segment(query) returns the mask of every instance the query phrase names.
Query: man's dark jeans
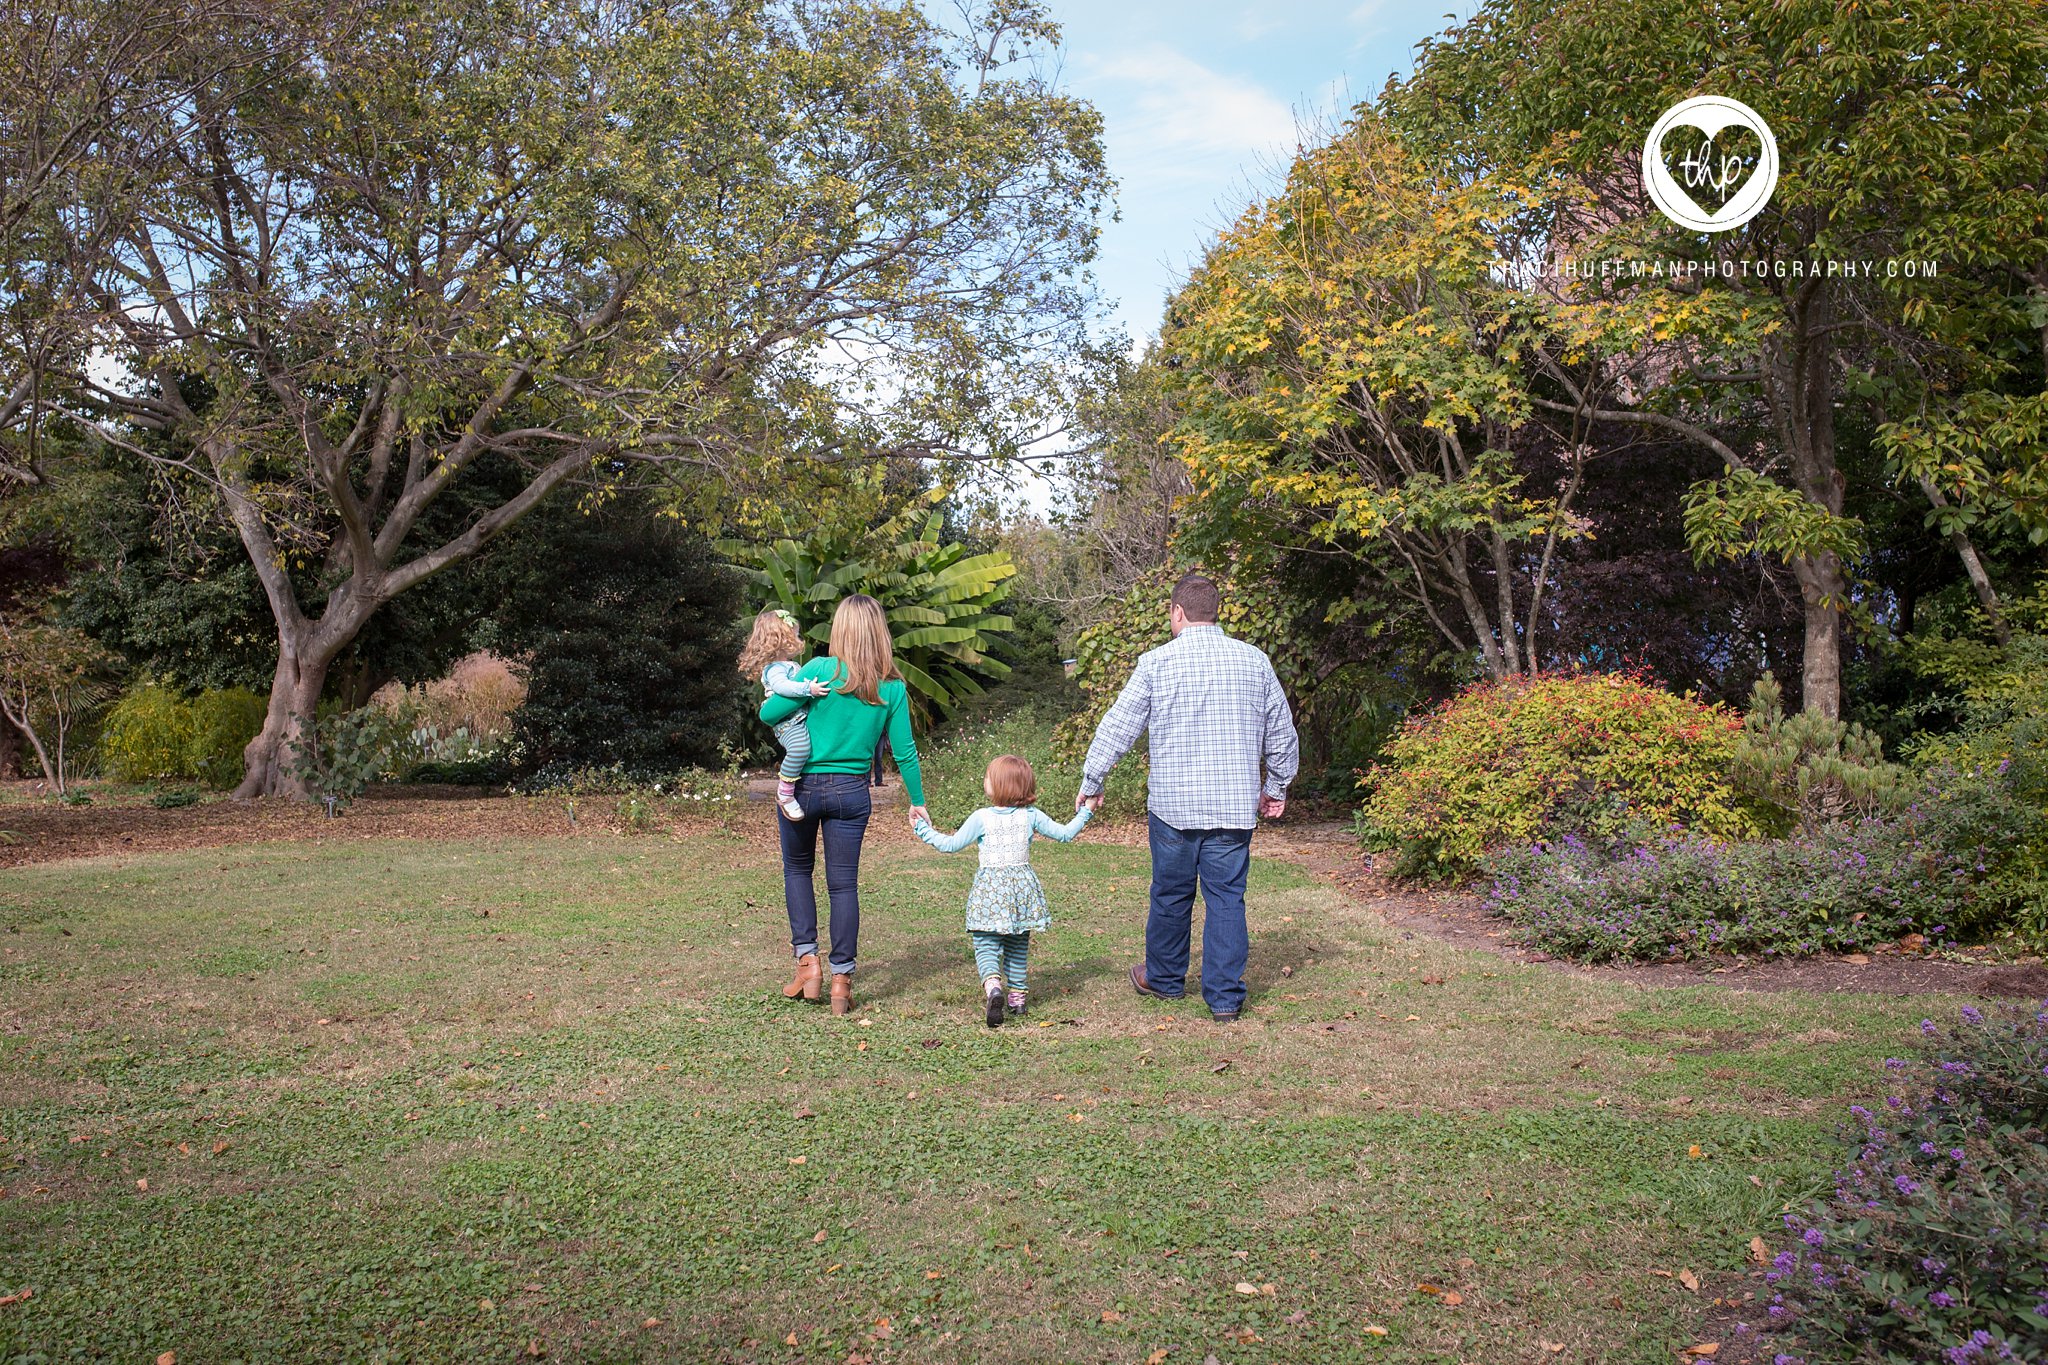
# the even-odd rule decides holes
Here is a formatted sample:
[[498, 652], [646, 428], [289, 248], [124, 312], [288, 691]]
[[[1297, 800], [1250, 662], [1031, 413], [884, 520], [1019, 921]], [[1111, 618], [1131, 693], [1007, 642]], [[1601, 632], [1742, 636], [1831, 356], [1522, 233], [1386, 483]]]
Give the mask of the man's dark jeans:
[[873, 805], [866, 774], [807, 774], [796, 783], [796, 795], [805, 812], [804, 820], [792, 821], [777, 810], [785, 880], [785, 894], [793, 948], [799, 956], [817, 947], [817, 902], [813, 878], [819, 839], [822, 834], [827, 891], [830, 905], [830, 967], [835, 974], [854, 971], [859, 933], [858, 877], [861, 848]]
[[1244, 895], [1248, 876], [1250, 829], [1179, 830], [1150, 815], [1150, 845], [1153, 876], [1146, 934], [1146, 980], [1154, 991], [1173, 998], [1184, 994], [1189, 963], [1192, 906], [1198, 885], [1205, 904], [1201, 987], [1204, 998], [1212, 1012], [1236, 1013], [1247, 995], [1243, 980], [1249, 947]]

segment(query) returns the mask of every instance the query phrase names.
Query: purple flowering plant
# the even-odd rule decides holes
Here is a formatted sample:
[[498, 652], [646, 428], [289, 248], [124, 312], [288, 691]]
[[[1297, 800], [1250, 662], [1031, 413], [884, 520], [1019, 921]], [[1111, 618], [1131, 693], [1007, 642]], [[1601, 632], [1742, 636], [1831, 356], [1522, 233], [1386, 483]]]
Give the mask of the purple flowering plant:
[[1854, 1106], [1847, 1151], [1830, 1196], [1785, 1219], [1790, 1245], [1773, 1260], [1762, 1328], [1795, 1337], [1794, 1359], [1971, 1364], [2048, 1361], [2048, 1005], [1988, 1011], [1965, 1008], [1960, 1023], [1945, 1029], [1926, 1023], [1921, 1048], [1887, 1073], [1897, 1088], [1880, 1110]]

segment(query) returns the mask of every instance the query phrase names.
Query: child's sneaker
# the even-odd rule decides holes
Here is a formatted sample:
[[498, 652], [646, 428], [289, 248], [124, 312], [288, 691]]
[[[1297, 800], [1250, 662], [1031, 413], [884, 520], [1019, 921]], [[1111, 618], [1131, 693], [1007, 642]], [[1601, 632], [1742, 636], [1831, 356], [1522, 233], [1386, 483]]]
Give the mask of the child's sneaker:
[[1005, 1007], [1005, 993], [1000, 981], [985, 982], [986, 1022], [989, 1028], [998, 1028], [1003, 1023]]
[[786, 781], [778, 783], [777, 801], [780, 809], [786, 818], [794, 822], [803, 820], [805, 816], [804, 810], [796, 797], [794, 784]]
[[1011, 990], [1007, 996], [1007, 1011], [1010, 1016], [1017, 1017], [1025, 1016], [1027, 1009], [1027, 999], [1025, 991]]

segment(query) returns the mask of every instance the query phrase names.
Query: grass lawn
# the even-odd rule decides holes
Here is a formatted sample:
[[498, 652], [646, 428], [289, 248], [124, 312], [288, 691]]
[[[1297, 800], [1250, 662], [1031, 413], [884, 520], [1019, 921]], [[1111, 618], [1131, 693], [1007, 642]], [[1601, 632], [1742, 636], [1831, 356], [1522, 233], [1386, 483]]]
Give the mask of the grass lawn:
[[1030, 1026], [985, 1029], [959, 915], [972, 859], [940, 857], [895, 835], [870, 847], [860, 1011], [846, 1020], [781, 999], [786, 932], [769, 836], [711, 831], [697, 835], [239, 846], [14, 868], [0, 880], [0, 1293], [34, 1292], [0, 1312], [0, 1359], [354, 1360], [1083, 1361], [1672, 1361], [1706, 1305], [1675, 1276], [1736, 1271], [1785, 1205], [1821, 1187], [1842, 1106], [1879, 1088], [1879, 1064], [1937, 1004], [1925, 999], [1657, 991], [1572, 977], [1408, 937], [1288, 864], [1261, 860], [1253, 873], [1254, 994], [1245, 1023], [1219, 1030], [1198, 1003], [1142, 1002], [1123, 983], [1146, 901], [1144, 849], [1092, 842], [1041, 853], [1057, 924], [1035, 944]]

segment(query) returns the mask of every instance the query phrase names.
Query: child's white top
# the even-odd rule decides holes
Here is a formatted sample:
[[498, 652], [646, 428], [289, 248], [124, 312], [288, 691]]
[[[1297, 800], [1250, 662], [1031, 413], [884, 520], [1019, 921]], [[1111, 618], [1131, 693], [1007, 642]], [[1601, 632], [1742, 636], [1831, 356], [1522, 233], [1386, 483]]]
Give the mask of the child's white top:
[[1082, 807], [1068, 824], [1058, 824], [1036, 806], [1026, 807], [989, 807], [976, 810], [953, 835], [943, 835], [927, 822], [917, 825], [915, 831], [920, 839], [942, 852], [959, 852], [978, 841], [981, 868], [1025, 866], [1029, 865], [1029, 843], [1035, 834], [1063, 842], [1074, 840], [1086, 825], [1093, 811]]

